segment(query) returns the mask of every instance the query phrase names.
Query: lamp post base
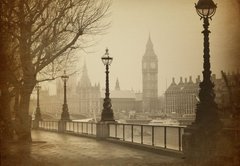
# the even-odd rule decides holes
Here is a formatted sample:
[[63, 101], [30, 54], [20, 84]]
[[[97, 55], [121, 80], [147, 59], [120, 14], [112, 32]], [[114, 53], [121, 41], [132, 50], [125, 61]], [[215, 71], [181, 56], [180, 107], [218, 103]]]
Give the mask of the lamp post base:
[[40, 107], [37, 107], [36, 110], [35, 116], [35, 120], [40, 121], [42, 121], [41, 112], [40, 111]]
[[37, 107], [36, 110], [35, 117], [33, 121], [33, 129], [38, 129], [39, 127], [39, 121], [42, 121], [41, 112], [40, 111], [40, 107]]
[[191, 163], [193, 165], [218, 165], [219, 161], [218, 146], [218, 139], [221, 135], [221, 132], [215, 133], [211, 133], [202, 128], [198, 125], [193, 124], [184, 129], [183, 140], [183, 152], [185, 156], [186, 160], [187, 163]]
[[218, 109], [216, 104], [214, 100], [213, 85], [210, 81], [209, 84], [200, 83], [200, 89], [199, 95], [200, 97], [200, 101], [197, 105], [195, 122], [191, 125], [184, 129], [183, 140], [183, 151], [186, 157], [186, 161], [194, 165], [219, 165], [219, 152], [218, 148], [219, 140], [222, 130], [222, 124], [219, 118], [218, 113]]
[[217, 108], [215, 104], [210, 102], [209, 103], [201, 102], [197, 104], [197, 114], [195, 122], [194, 121], [191, 125], [184, 129], [183, 140], [183, 151], [187, 162], [192, 164], [195, 165], [219, 165], [218, 141], [221, 136], [222, 128], [222, 124], [218, 116], [217, 112]]
[[33, 128], [34, 129], [39, 129], [39, 120], [33, 120], [33, 126], [32, 124]]
[[117, 123], [115, 120], [113, 121], [101, 121], [96, 124], [97, 126], [96, 131], [96, 135], [97, 139], [102, 140], [108, 138], [109, 138], [110, 134], [110, 129], [109, 124], [113, 124]]
[[58, 132], [64, 133], [66, 130], [66, 124], [67, 120], [59, 120], [58, 123]]
[[71, 121], [70, 116], [68, 110], [68, 105], [67, 104], [63, 104], [63, 107], [61, 116], [61, 120], [64, 121]]
[[106, 121], [111, 122], [115, 122], [114, 118], [113, 111], [112, 109], [108, 110], [103, 109], [101, 116], [101, 120], [99, 121], [104, 122]]

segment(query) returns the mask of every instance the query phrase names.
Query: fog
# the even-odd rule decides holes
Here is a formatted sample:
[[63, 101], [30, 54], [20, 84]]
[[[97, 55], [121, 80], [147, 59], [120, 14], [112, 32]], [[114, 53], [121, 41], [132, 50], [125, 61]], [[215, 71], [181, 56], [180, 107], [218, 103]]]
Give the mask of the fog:
[[[104, 88], [105, 82], [105, 68], [101, 61], [101, 57], [105, 52], [107, 46], [113, 59], [112, 65], [110, 67], [110, 88], [113, 89], [117, 78], [119, 79], [121, 89], [132, 89], [136, 91], [142, 91], [142, 73], [141, 62], [149, 35], [150, 35], [154, 45], [154, 49], [158, 57], [159, 94], [162, 94], [171, 82], [172, 77], [176, 77], [178, 83], [180, 76], [185, 77], [193, 76], [193, 81], [200, 74], [202, 78], [203, 58], [203, 36], [201, 32], [203, 28], [202, 26], [203, 22], [197, 14], [194, 5], [197, 1], [192, 0], [113, 0], [109, 18], [112, 23], [106, 34], [102, 35], [96, 42], [94, 46], [85, 49], [85, 51], [79, 51], [78, 54], [82, 56], [81, 61], [79, 65], [83, 65], [83, 62], [86, 61], [89, 76], [92, 84], [99, 82], [102, 88]], [[239, 45], [237, 41], [239, 38], [239, 19], [237, 16], [239, 11], [234, 1], [224, 0], [216, 0], [217, 6], [217, 10], [210, 23], [210, 50], [212, 71], [220, 78], [220, 71], [232, 72], [237, 70], [237, 60], [239, 56], [238, 49]], [[80, 78], [81, 74], [77, 76]]]

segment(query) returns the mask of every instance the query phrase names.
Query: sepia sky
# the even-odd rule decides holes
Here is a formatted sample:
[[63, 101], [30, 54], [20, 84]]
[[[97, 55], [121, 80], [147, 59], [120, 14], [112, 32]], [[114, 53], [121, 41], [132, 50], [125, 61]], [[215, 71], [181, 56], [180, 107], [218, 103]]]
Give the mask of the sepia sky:
[[[83, 55], [85, 54], [88, 72], [92, 84], [99, 83], [103, 89], [105, 85], [105, 69], [101, 61], [101, 57], [105, 52], [105, 48], [108, 47], [110, 54], [114, 59], [110, 68], [110, 88], [113, 89], [117, 78], [119, 79], [121, 89], [132, 89], [136, 91], [142, 91], [142, 70], [141, 65], [142, 57], [145, 51], [146, 43], [150, 33], [152, 41], [154, 45], [154, 50], [158, 57], [159, 94], [162, 94], [171, 82], [172, 77], [176, 77], [177, 83], [180, 76], [185, 77], [193, 76], [193, 81], [200, 74], [202, 78], [203, 50], [203, 35], [201, 34], [203, 22], [197, 14], [194, 5], [198, 0], [113, 0], [109, 18], [112, 23], [106, 34], [102, 36], [94, 46], [86, 49], [87, 53], [78, 53]], [[237, 55], [236, 49], [235, 41], [237, 30], [239, 26], [239, 19], [237, 16], [238, 9], [233, 1], [225, 0], [215, 0], [218, 6], [216, 13], [210, 23], [210, 48], [212, 71], [220, 76], [220, 70], [229, 71], [238, 70], [233, 60], [226, 61]], [[83, 57], [81, 62], [85, 61]]]

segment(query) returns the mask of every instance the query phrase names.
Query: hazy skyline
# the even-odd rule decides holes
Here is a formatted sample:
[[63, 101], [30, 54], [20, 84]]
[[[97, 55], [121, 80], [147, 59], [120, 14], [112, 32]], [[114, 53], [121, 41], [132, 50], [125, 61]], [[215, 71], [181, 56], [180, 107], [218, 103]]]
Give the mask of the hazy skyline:
[[[203, 51], [203, 35], [201, 34], [203, 22], [197, 14], [194, 5], [198, 0], [147, 0], [113, 0], [109, 18], [112, 23], [111, 27], [107, 30], [107, 34], [103, 35], [96, 45], [87, 49], [89, 53], [85, 55], [86, 62], [91, 83], [94, 84], [99, 82], [103, 89], [105, 85], [105, 68], [101, 61], [101, 57], [105, 52], [105, 48], [108, 47], [110, 54], [114, 59], [110, 68], [110, 89], [113, 89], [117, 78], [119, 79], [121, 89], [132, 89], [136, 91], [142, 91], [142, 69], [141, 67], [142, 57], [145, 51], [147, 41], [150, 33], [155, 52], [158, 57], [158, 73], [159, 77], [158, 82], [159, 94], [163, 93], [167, 86], [171, 83], [172, 77], [176, 77], [176, 82], [178, 82], [180, 76], [188, 78], [191, 75], [194, 81], [198, 74], [202, 77]], [[236, 70], [236, 66], [230, 65], [225, 60], [230, 56], [231, 51], [235, 54], [232, 42], [237, 31], [237, 23], [239, 26], [239, 21], [236, 17], [237, 9], [233, 3], [226, 0], [214, 0], [218, 5], [217, 11], [210, 23], [210, 49], [212, 72], [220, 76], [220, 70], [229, 71]], [[83, 57], [80, 64], [83, 64]]]

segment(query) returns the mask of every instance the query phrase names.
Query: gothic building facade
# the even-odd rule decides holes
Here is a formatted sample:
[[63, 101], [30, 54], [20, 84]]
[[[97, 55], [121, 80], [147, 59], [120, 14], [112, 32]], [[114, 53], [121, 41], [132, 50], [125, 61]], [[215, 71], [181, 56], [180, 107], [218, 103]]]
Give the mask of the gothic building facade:
[[165, 113], [169, 115], [172, 114], [174, 114], [176, 116], [180, 116], [184, 115], [195, 114], [196, 105], [198, 101], [199, 85], [200, 81], [200, 77], [197, 78], [195, 83], [192, 81], [192, 77], [190, 76], [188, 81], [186, 77], [184, 83], [182, 77], [180, 79], [179, 83], [177, 83], [175, 82], [175, 78], [172, 79], [172, 83], [170, 85], [167, 89], [165, 93], [165, 105], [166, 103], [165, 109]]
[[[171, 85], [167, 89], [165, 93], [165, 114], [174, 114], [177, 116], [191, 115], [195, 115], [196, 107], [198, 100], [199, 91], [200, 75], [194, 83], [191, 76], [188, 81], [186, 78], [184, 83], [181, 77], [178, 84], [176, 83], [174, 77]], [[215, 100], [218, 106], [219, 111], [222, 116], [226, 116], [230, 114], [230, 110], [240, 108], [240, 103], [239, 105], [240, 97], [240, 76], [239, 72], [237, 73], [229, 73], [217, 79], [215, 74], [212, 75], [211, 79], [214, 84]]]
[[78, 99], [79, 109], [79, 114], [84, 115], [87, 117], [92, 117], [96, 118], [100, 113], [100, 107], [101, 109], [100, 100], [100, 85], [91, 85], [91, 84], [87, 71], [86, 63], [84, 65], [81, 78], [77, 86], [77, 90], [76, 90], [79, 97]]
[[147, 43], [145, 52], [143, 57], [142, 58], [142, 84], [143, 88], [142, 90], [143, 96], [142, 94], [143, 104], [143, 112], [153, 112], [157, 111], [158, 101], [158, 58], [154, 51], [152, 42], [150, 37], [150, 35]]

